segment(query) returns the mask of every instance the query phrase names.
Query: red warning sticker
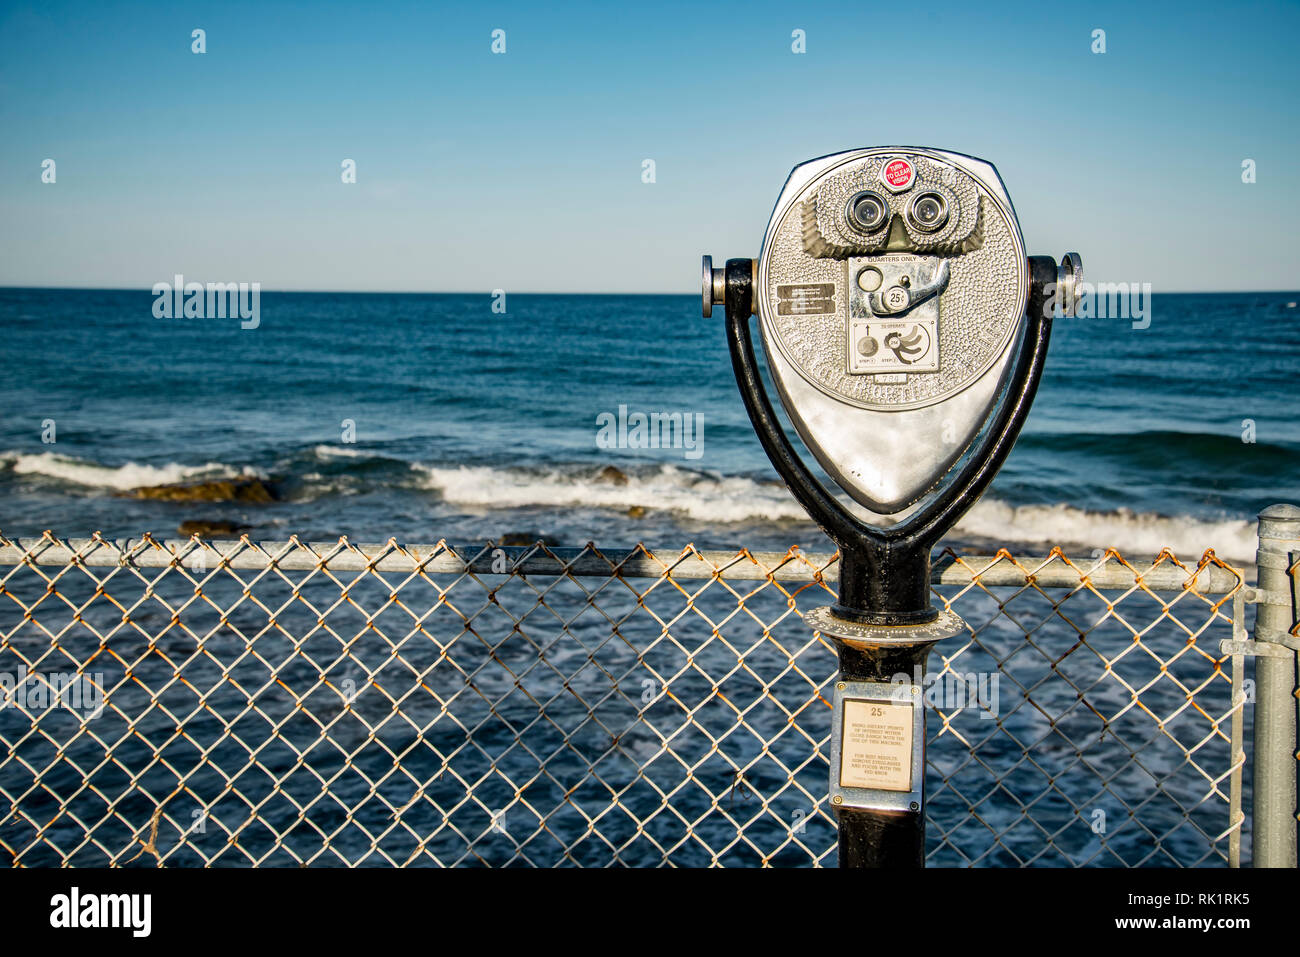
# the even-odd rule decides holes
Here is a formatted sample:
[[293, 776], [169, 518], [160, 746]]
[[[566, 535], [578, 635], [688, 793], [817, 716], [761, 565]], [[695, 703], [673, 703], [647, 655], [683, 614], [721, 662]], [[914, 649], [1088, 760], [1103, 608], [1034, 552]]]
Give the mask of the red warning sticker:
[[886, 186], [894, 192], [900, 192], [907, 189], [912, 185], [915, 175], [914, 165], [904, 158], [896, 158], [887, 162], [882, 171], [881, 177]]

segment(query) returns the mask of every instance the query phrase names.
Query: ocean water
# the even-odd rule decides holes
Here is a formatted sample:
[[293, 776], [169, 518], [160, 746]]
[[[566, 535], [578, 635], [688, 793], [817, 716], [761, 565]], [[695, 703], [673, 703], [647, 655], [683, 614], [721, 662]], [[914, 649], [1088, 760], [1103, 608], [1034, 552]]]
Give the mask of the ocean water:
[[[238, 320], [155, 320], [148, 291], [1, 290], [0, 532], [10, 537], [40, 534], [177, 537], [182, 521], [228, 521], [256, 540], [475, 541], [507, 534], [573, 544], [830, 549], [776, 478], [748, 424], [732, 375], [719, 319], [702, 320], [695, 296], [509, 296], [504, 316], [486, 295], [263, 294], [259, 329], [240, 330]], [[386, 606], [378, 627], [407, 635], [401, 653], [428, 681], [394, 719], [389, 697], [364, 693], [346, 710], [320, 677], [407, 689], [411, 674], [379, 639], [360, 641], [332, 666], [340, 646], [269, 576], [258, 592], [290, 635], [311, 632], [312, 663], [226, 578], [205, 586], [212, 601], [234, 610], [226, 624], [174, 577], [159, 592], [188, 617], [182, 632], [158, 602], [142, 602], [133, 620], [159, 639], [156, 649], [74, 575], [59, 586], [87, 622], [115, 638], [106, 682], [123, 712], [143, 716], [130, 730], [112, 713], [95, 729], [103, 740], [122, 740], [110, 765], [84, 734], [62, 761], [16, 709], [0, 709], [0, 736], [22, 744], [27, 767], [51, 768], [26, 800], [30, 820], [57, 820], [47, 835], [101, 864], [58, 800], [75, 792], [81, 821], [103, 816], [79, 769], [99, 766], [97, 788], [123, 797], [97, 839], [128, 846], [175, 784], [168, 768], [195, 768], [169, 815], [187, 822], [201, 799], [218, 820], [240, 822], [247, 811], [213, 767], [242, 768], [248, 757], [226, 724], [250, 741], [267, 731], [238, 688], [258, 688], [258, 708], [284, 722], [258, 760], [285, 788], [277, 796], [259, 771], [238, 779], [285, 846], [255, 826], [240, 836], [244, 851], [284, 865], [320, 852], [319, 826], [340, 829], [324, 859], [377, 862], [370, 835], [389, 834], [397, 860], [411, 852], [390, 810], [410, 802], [423, 834], [438, 822], [413, 789], [444, 807], [459, 805], [465, 779], [485, 782], [456, 825], [485, 836], [470, 853], [445, 828], [433, 847], [442, 859], [507, 863], [517, 851], [480, 811], [513, 801], [500, 776], [528, 781], [534, 807], [560, 807], [550, 826], [566, 842], [587, 827], [571, 805], [601, 814], [609, 795], [587, 773], [628, 784], [622, 802], [681, 863], [709, 863], [704, 846], [736, 845], [727, 862], [755, 863], [701, 787], [726, 793], [735, 770], [697, 734], [677, 738], [679, 751], [701, 746], [695, 786], [674, 792], [674, 808], [697, 825], [684, 843], [659, 801], [681, 778], [676, 756], [659, 756], [651, 728], [677, 728], [684, 700], [737, 763], [754, 762], [747, 785], [774, 798], [758, 839], [779, 846], [787, 823], [808, 814], [808, 845], [824, 850], [835, 838], [827, 809], [813, 813], [713, 693], [708, 675], [726, 674], [734, 701], [764, 698], [754, 675], [784, 675], [790, 662], [742, 615], [725, 628], [754, 671], [736, 671], [735, 657], [666, 589], [647, 600], [673, 627], [674, 645], [625, 590], [603, 590], [598, 615], [577, 588], [547, 593], [569, 634], [541, 613], [514, 630], [504, 608], [521, 614], [537, 602], [531, 584], [511, 579], [445, 664], [405, 611]], [[1299, 295], [1156, 295], [1149, 329], [1122, 319], [1059, 320], [1039, 397], [1007, 466], [948, 541], [959, 548], [1041, 554], [1054, 544], [1085, 557], [1106, 546], [1138, 559], [1168, 547], [1187, 562], [1211, 547], [1231, 562], [1252, 560], [1254, 514], [1272, 502], [1300, 501]], [[938, 864], [1092, 861], [1099, 864], [1199, 862], [1227, 813], [1179, 748], [1204, 741], [1208, 728], [1182, 690], [1208, 683], [1196, 701], [1211, 716], [1229, 710], [1227, 681], [1198, 655], [1178, 655], [1166, 673], [1147, 655], [1128, 654], [1118, 668], [1143, 695], [1139, 710], [1098, 658], [1131, 649], [1131, 634], [1085, 596], [1070, 606], [1070, 624], [1030, 592], [1006, 616], [993, 596], [972, 594], [959, 609], [980, 631], [980, 647], [962, 652], [960, 669], [1005, 677], [998, 722], [968, 712], [955, 724], [978, 749], [978, 763], [952, 732], [931, 741], [930, 852]], [[606, 449], [596, 442], [603, 415], [680, 412], [703, 424], [693, 449]], [[278, 496], [268, 504], [168, 502], [132, 497], [137, 487], [240, 475], [260, 477]], [[654, 864], [660, 859], [626, 816], [609, 814], [600, 827], [613, 846], [593, 837], [570, 856], [532, 844], [541, 860]], [[809, 794], [824, 793], [825, 773], [768, 698], [747, 717]], [[0, 611], [5, 670], [49, 652], [48, 634]], [[1144, 645], [1172, 658], [1187, 636], [1140, 594], [1123, 611], [1151, 628]], [[778, 632], [808, 675], [830, 677], [834, 660], [788, 616]], [[216, 826], [204, 837], [160, 831], [160, 847], [182, 842], [172, 863], [196, 865], [227, 846]], [[697, 664], [640, 716], [645, 668], [673, 675], [690, 649]], [[2, 840], [13, 849], [35, 842], [24, 863], [60, 862], [19, 819]], [[359, 806], [352, 824], [297, 758], [303, 752], [316, 772], [343, 775], [329, 792]], [[35, 617], [51, 633], [68, 627], [71, 606], [47, 600]], [[696, 607], [715, 621], [735, 613], [734, 599], [715, 588]], [[172, 661], [185, 661], [191, 686], [216, 688], [205, 711], [173, 677]], [[806, 703], [810, 687], [789, 675], [774, 692], [792, 711]], [[45, 581], [30, 573], [9, 582], [9, 595], [35, 604]], [[787, 612], [781, 597], [762, 592], [746, 607], [769, 622]], [[365, 617], [342, 605], [330, 617], [339, 635], [362, 634]], [[430, 613], [429, 631], [454, 636], [463, 624], [444, 604]], [[338, 587], [318, 578], [303, 589], [319, 608], [338, 603]], [[1217, 738], [1196, 753], [1204, 767], [1227, 767], [1226, 741]], [[89, 630], [70, 629], [63, 642], [82, 658], [99, 646]], [[370, 581], [354, 589], [362, 607], [384, 606], [385, 587]], [[418, 613], [435, 606], [437, 594], [416, 582], [405, 596]], [[725, 810], [757, 815], [753, 796], [733, 788]], [[463, 580], [453, 601], [479, 609], [483, 589]], [[32, 783], [11, 763], [0, 787], [25, 794]], [[507, 818], [526, 835], [537, 823], [516, 803]], [[1097, 808], [1114, 822], [1103, 840], [1090, 827]], [[164, 705], [188, 719], [183, 739], [152, 696]], [[303, 699], [312, 715], [337, 718], [327, 742]], [[244, 636], [257, 634], [260, 659], [247, 655]], [[285, 661], [273, 682], [260, 661]], [[804, 715], [813, 734], [829, 711]], [[776, 863], [807, 862], [793, 846]], [[345, 774], [337, 741], [355, 753]], [[385, 803], [364, 796], [379, 779]], [[532, 754], [552, 755], [541, 776]]]
[[[243, 330], [235, 319], [155, 319], [149, 291], [0, 290], [5, 376], [0, 381], [0, 532], [174, 537], [184, 521], [227, 521], [246, 528], [252, 538], [430, 541], [532, 534], [570, 545], [586, 542], [827, 547], [767, 463], [744, 413], [731, 372], [719, 318], [701, 319], [696, 296], [510, 295], [505, 314], [493, 312], [491, 296], [265, 293], [257, 329]], [[1267, 504], [1300, 500], [1300, 318], [1295, 293], [1154, 295], [1149, 328], [1121, 319], [1059, 319], [1039, 396], [1017, 445], [990, 492], [952, 533], [953, 544], [1041, 553], [1051, 546], [1118, 548], [1127, 556], [1153, 555], [1166, 546], [1191, 559], [1209, 547], [1234, 562], [1252, 559], [1254, 515]], [[617, 415], [621, 405], [630, 413], [681, 412], [702, 426], [696, 449], [603, 449], [596, 443], [602, 414]], [[268, 505], [175, 503], [131, 498], [136, 486], [253, 474], [270, 482], [281, 500]], [[628, 478], [620, 484], [601, 471], [612, 465]]]

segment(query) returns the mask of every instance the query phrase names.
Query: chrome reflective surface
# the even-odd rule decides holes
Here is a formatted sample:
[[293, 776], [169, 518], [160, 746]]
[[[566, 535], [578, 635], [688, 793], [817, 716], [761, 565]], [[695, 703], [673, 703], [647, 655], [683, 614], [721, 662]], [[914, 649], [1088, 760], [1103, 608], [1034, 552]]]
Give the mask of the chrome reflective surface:
[[[803, 440], [829, 475], [856, 501], [877, 514], [895, 514], [915, 503], [936, 484], [973, 441], [996, 402], [1022, 329], [1028, 290], [1024, 245], [1012, 206], [995, 168], [979, 159], [934, 149], [889, 147], [849, 151], [801, 164], [792, 172], [771, 216], [759, 261], [755, 300], [766, 358], [785, 410]], [[886, 199], [890, 213], [875, 233], [865, 234], [848, 220], [853, 201], [868, 190]], [[931, 193], [945, 201], [945, 213], [927, 234], [904, 222], [916, 198]], [[887, 181], [886, 170], [898, 174], [900, 160], [912, 167]]]

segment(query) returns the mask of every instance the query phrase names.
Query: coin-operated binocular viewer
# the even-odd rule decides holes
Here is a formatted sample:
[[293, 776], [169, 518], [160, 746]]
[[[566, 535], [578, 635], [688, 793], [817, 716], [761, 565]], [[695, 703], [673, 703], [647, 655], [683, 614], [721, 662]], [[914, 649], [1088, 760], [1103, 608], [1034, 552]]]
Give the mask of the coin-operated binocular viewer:
[[[1072, 314], [1082, 271], [1080, 257], [1028, 257], [1010, 199], [994, 166], [972, 157], [932, 148], [858, 149], [810, 161], [794, 168], [775, 206], [758, 259], [730, 259], [722, 270], [703, 257], [703, 315], [724, 304], [732, 363], [749, 416], [770, 459], [797, 499], [839, 547], [839, 601], [808, 613], [808, 623], [837, 644], [840, 673], [833, 696], [830, 799], [839, 821], [840, 866], [918, 867], [924, 864], [925, 717], [921, 678], [932, 645], [966, 630], [961, 618], [930, 604], [931, 548], [985, 490], [1015, 442], [1036, 391], [1048, 346], [1053, 314]], [[757, 366], [749, 316], [756, 314], [769, 374], [794, 429], [825, 472], [857, 505], [831, 494], [799, 456], [779, 421]]]

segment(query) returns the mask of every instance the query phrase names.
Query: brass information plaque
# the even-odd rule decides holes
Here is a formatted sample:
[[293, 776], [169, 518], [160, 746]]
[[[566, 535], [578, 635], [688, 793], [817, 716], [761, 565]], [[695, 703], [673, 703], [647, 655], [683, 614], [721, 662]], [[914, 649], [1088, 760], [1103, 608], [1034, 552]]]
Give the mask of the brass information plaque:
[[843, 704], [843, 719], [839, 782], [841, 788], [863, 788], [906, 792], [912, 790], [912, 773], [914, 721], [914, 706], [909, 702], [900, 703], [884, 700], [845, 700]]

